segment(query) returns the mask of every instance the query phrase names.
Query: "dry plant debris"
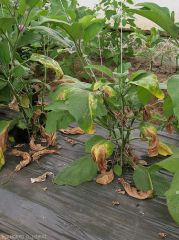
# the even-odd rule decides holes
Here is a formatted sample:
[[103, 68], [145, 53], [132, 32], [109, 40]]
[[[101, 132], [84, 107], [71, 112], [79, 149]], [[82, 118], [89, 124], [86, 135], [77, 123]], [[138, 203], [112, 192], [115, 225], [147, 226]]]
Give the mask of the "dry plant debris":
[[119, 201], [112, 201], [112, 205], [115, 206], [119, 206], [120, 205]]
[[78, 142], [73, 139], [65, 137], [64, 139], [66, 142], [71, 144], [72, 145], [76, 145], [77, 143]]
[[120, 194], [125, 195], [125, 191], [119, 188], [120, 189], [117, 189], [114, 191]]
[[153, 196], [153, 192], [154, 191], [150, 190], [146, 192], [139, 191], [134, 187], [133, 187], [122, 178], [120, 178], [119, 181], [121, 183], [125, 190], [128, 195], [134, 198], [142, 200], [150, 198], [154, 197]]
[[167, 234], [163, 232], [161, 232], [158, 234], [160, 238], [161, 237], [163, 239], [165, 239], [167, 236]]
[[31, 178], [31, 183], [40, 183], [45, 181], [48, 176], [53, 176], [55, 175], [51, 172], [45, 172], [45, 173], [40, 176], [39, 176], [35, 178]]

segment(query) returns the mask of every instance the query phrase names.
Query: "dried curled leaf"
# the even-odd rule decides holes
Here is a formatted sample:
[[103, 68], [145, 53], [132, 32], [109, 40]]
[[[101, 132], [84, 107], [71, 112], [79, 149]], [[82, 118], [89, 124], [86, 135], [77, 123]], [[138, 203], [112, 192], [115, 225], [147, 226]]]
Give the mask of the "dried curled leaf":
[[152, 190], [146, 191], [148, 192], [136, 191], [138, 190], [134, 187], [130, 187], [132, 186], [128, 183], [122, 178], [120, 178], [119, 181], [121, 183], [128, 195], [134, 198], [142, 200], [149, 198], [152, 198], [153, 196], [153, 192]]
[[109, 172], [105, 172], [98, 175], [96, 179], [96, 183], [104, 185], [108, 184], [112, 182], [114, 178], [114, 174], [112, 168]]
[[40, 144], [35, 144], [35, 140], [33, 136], [32, 136], [29, 144], [30, 148], [34, 151], [40, 151], [46, 148], [47, 147], [45, 147]]
[[44, 149], [36, 152], [32, 152], [31, 155], [32, 158], [34, 160], [32, 161], [37, 160], [44, 155], [50, 154], [54, 154], [59, 152], [58, 151], [53, 149]]
[[29, 153], [25, 152], [15, 149], [13, 149], [12, 152], [12, 154], [18, 157], [22, 157], [22, 159], [18, 165], [16, 166], [15, 171], [17, 172], [19, 171], [26, 166], [31, 162], [31, 157]]
[[51, 172], [45, 172], [44, 174], [35, 178], [31, 178], [31, 183], [37, 183], [44, 182], [48, 176], [52, 176], [55, 175]]
[[7, 150], [6, 149], [6, 145], [7, 141], [8, 133], [7, 129], [5, 130], [4, 131], [0, 133], [0, 147], [2, 150], [3, 151]]
[[105, 144], [97, 144], [93, 146], [91, 150], [92, 158], [93, 156], [94, 162], [95, 160], [98, 166], [99, 171], [102, 173], [106, 173], [107, 168], [106, 153], [106, 149], [104, 145]]
[[79, 127], [74, 127], [76, 128], [72, 128], [60, 129], [61, 132], [65, 134], [69, 134], [73, 135], [80, 134], [84, 134], [85, 132]]

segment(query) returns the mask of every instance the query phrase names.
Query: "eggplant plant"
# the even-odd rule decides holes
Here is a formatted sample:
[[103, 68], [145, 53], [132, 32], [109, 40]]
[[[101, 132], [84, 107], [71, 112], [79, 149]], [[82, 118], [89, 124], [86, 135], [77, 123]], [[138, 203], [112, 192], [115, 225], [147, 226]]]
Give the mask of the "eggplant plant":
[[[83, 83], [76, 79], [66, 76], [67, 82], [59, 85], [56, 91], [51, 94], [51, 102], [46, 109], [48, 111], [46, 126], [47, 132], [54, 132], [60, 128], [64, 128], [68, 126], [72, 123], [77, 123], [86, 133], [94, 135], [85, 143], [86, 155], [63, 170], [55, 177], [54, 182], [60, 185], [69, 185], [76, 186], [86, 181], [90, 181], [96, 177], [96, 182], [100, 184], [106, 184], [111, 182], [114, 178], [114, 174], [120, 177], [125, 169], [124, 166], [128, 165], [134, 170], [133, 179], [135, 186], [141, 191], [137, 198], [144, 199], [144, 195], [148, 197], [157, 196], [166, 197], [169, 210], [175, 221], [179, 223], [178, 205], [177, 184], [179, 174], [178, 155], [178, 148], [173, 146], [169, 146], [160, 139], [156, 132], [165, 128], [170, 134], [178, 125], [178, 97], [176, 91], [178, 87], [178, 75], [174, 76], [169, 79], [168, 84], [160, 84], [156, 75], [150, 72], [138, 71], [129, 76], [130, 63], [122, 63], [113, 71], [103, 65], [88, 65], [84, 68], [101, 72], [101, 77], [95, 77], [93, 83]], [[165, 30], [173, 37], [175, 43], [178, 44], [178, 26], [173, 22], [173, 17], [166, 8], [162, 8], [155, 4], [145, 3], [143, 10], [130, 10], [153, 20]], [[150, 157], [162, 156], [169, 157], [153, 164], [145, 163], [148, 166], [143, 166], [144, 162], [139, 159], [133, 148], [133, 141], [137, 139], [148, 142], [148, 147], [147, 152]], [[107, 138], [95, 134], [95, 126], [98, 125], [106, 129], [108, 134]], [[160, 173], [161, 168], [175, 174], [172, 183]], [[163, 111], [156, 111], [157, 108], [162, 106]], [[69, 26], [65, 25], [66, 31], [69, 31]], [[160, 19], [155, 15], [160, 14]], [[121, 183], [126, 186], [122, 179]]]

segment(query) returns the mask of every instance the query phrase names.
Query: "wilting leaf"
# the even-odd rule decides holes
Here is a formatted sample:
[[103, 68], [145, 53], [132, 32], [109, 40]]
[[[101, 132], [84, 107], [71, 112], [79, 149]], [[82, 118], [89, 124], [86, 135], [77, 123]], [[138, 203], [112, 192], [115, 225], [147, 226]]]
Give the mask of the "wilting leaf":
[[99, 171], [102, 173], [106, 172], [107, 168], [107, 163], [106, 159], [113, 153], [114, 146], [110, 141], [104, 140], [96, 144], [92, 147], [91, 152], [93, 158], [96, 162], [98, 166]]
[[61, 132], [65, 134], [75, 135], [80, 134], [80, 135], [85, 133], [84, 130], [83, 130], [79, 127], [76, 127], [72, 128], [60, 129]]
[[119, 181], [121, 183], [128, 195], [137, 199], [143, 200], [148, 198], [152, 198], [153, 196], [153, 192], [154, 191], [150, 190], [146, 192], [138, 191], [137, 190], [135, 187], [131, 187], [130, 184], [126, 182], [123, 178], [120, 178]]
[[58, 62], [51, 58], [44, 55], [40, 55], [40, 54], [33, 53], [30, 59], [31, 61], [35, 61], [39, 62], [45, 66], [47, 68], [49, 68], [55, 70], [57, 77], [58, 78], [62, 78], [63, 76], [64, 75], [62, 70]]
[[159, 87], [159, 83], [156, 75], [151, 73], [147, 73], [145, 74], [143, 73], [139, 76], [137, 76], [137, 81], [136, 79], [132, 79], [134, 80], [130, 82], [130, 83], [138, 86], [143, 88], [147, 90], [154, 96], [161, 100], [164, 99], [164, 95], [165, 96], [161, 89]]
[[55, 175], [51, 172], [45, 172], [44, 174], [35, 178], [31, 178], [31, 183], [37, 183], [44, 182], [48, 176], [52, 176]]
[[169, 211], [174, 220], [179, 224], [179, 169], [175, 174], [173, 178], [172, 183], [170, 189], [166, 192], [167, 204]]
[[96, 178], [96, 183], [103, 185], [104, 185], [108, 184], [112, 182], [114, 178], [114, 174], [112, 168], [110, 171], [99, 174]]
[[172, 155], [173, 153], [171, 148], [159, 140], [158, 136], [157, 135], [157, 130], [152, 125], [144, 124], [141, 129], [142, 136], [145, 138], [149, 140], [149, 144], [148, 153], [150, 157], [153, 157], [158, 155], [159, 154], [163, 156], [165, 156]]
[[54, 182], [55, 183], [59, 185], [67, 185], [76, 186], [82, 183], [93, 180], [96, 176], [97, 172], [97, 168], [96, 164], [92, 159], [90, 156], [85, 156], [77, 160], [76, 160], [69, 166], [63, 170], [55, 177]]

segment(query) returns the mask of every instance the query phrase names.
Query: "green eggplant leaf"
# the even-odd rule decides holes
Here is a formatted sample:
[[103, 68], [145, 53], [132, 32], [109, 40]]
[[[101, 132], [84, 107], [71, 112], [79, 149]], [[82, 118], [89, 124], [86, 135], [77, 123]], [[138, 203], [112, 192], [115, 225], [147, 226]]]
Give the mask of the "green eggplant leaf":
[[178, 225], [179, 223], [179, 171], [177, 171], [174, 176], [172, 181], [170, 189], [166, 192], [167, 203], [168, 209], [172, 217]]
[[77, 186], [83, 183], [88, 181], [92, 181], [95, 178], [97, 174], [97, 166], [90, 156], [85, 156], [77, 160], [76, 160], [66, 168], [59, 173], [54, 179], [54, 183], [58, 184], [59, 185], [64, 185]]
[[145, 2], [147, 3], [140, 3], [136, 5], [142, 8], [138, 9], [130, 9], [128, 10], [132, 12], [138, 14], [152, 21], [162, 28], [164, 30], [170, 34], [170, 36], [171, 36], [176, 39], [179, 35], [179, 29], [176, 24], [175, 24], [171, 14], [170, 13], [169, 9], [165, 7], [161, 7], [155, 3]]
[[172, 104], [170, 100], [169, 101], [169, 108], [171, 107], [170, 111], [172, 111], [173, 108], [174, 113], [178, 120], [179, 121], [179, 93], [178, 95], [179, 89], [179, 73], [178, 75], [174, 75], [169, 78], [167, 84], [167, 90], [170, 97], [172, 101]]

